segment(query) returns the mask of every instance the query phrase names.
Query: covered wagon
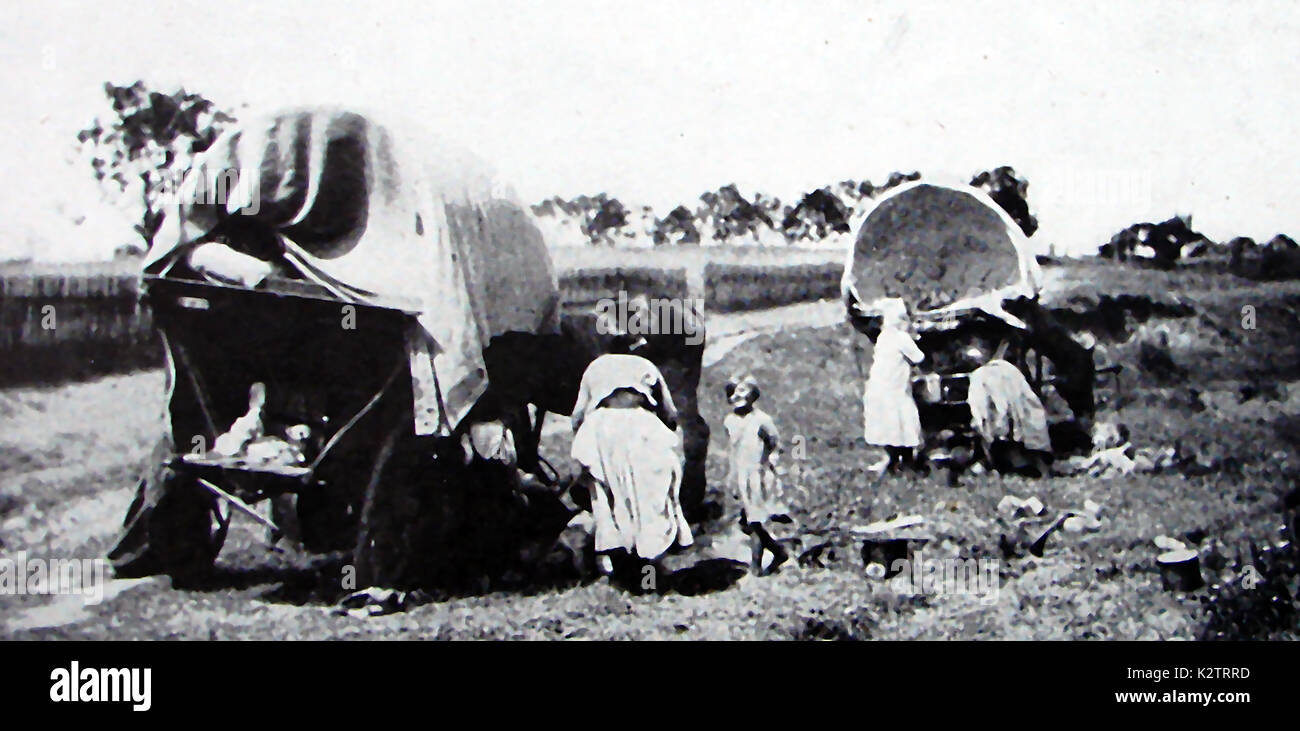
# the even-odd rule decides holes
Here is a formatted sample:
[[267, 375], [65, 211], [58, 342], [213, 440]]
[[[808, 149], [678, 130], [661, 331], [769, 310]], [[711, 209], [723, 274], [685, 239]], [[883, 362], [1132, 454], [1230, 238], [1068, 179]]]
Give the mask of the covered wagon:
[[[301, 109], [272, 114], [228, 131], [195, 162], [143, 265], [141, 289], [167, 349], [167, 398], [164, 432], [148, 462], [111, 559], [119, 575], [197, 575], [210, 567], [223, 543], [232, 511], [242, 511], [278, 530], [293, 530], [312, 550], [349, 552], [358, 586], [448, 584], [503, 568], [530, 545], [547, 546], [571, 516], [558, 497], [557, 475], [538, 454], [542, 414], [570, 411], [582, 370], [599, 349], [581, 318], [566, 320], [545, 240], [527, 211], [482, 162], [418, 129], [343, 109]], [[254, 504], [272, 500], [271, 516]]]
[[927, 357], [913, 380], [914, 394], [931, 455], [940, 458], [971, 429], [970, 375], [980, 363], [971, 362], [970, 353], [994, 354], [1018, 367], [1040, 400], [1051, 390], [1065, 406], [1052, 431], [1055, 450], [1067, 450], [1074, 445], [1069, 435], [1085, 434], [1093, 416], [1095, 375], [1092, 356], [1038, 301], [1044, 278], [1027, 239], [1017, 224], [981, 190], [968, 186], [919, 181], [902, 186], [876, 202], [864, 219], [846, 264], [842, 293], [851, 323], [874, 344], [883, 323], [877, 303], [886, 298], [901, 298], [910, 306], [918, 344]]

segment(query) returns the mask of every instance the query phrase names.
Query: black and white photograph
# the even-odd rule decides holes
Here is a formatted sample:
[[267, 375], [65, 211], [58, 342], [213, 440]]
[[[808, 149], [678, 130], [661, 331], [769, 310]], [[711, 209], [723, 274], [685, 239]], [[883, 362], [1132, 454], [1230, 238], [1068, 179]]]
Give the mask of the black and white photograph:
[[[1300, 637], [1300, 158], [1300, 5], [1292, 1], [897, 3], [868, 0], [224, 2], [53, 2], [10, 5], [0, 26], [0, 158], [10, 178], [0, 201], [0, 638], [72, 659], [82, 641], [1051, 641], [1064, 658], [1081, 645], [1141, 641], [1110, 659], [1097, 704], [1247, 705], [1267, 663], [1143, 660], [1167, 641], [1249, 641], [1262, 650]], [[168, 669], [112, 674], [148, 645], [111, 666], [59, 661], [31, 669], [52, 704], [104, 701], [143, 711]], [[791, 670], [755, 661], [744, 691], [789, 687]], [[1008, 690], [1043, 668], [1005, 669]]]

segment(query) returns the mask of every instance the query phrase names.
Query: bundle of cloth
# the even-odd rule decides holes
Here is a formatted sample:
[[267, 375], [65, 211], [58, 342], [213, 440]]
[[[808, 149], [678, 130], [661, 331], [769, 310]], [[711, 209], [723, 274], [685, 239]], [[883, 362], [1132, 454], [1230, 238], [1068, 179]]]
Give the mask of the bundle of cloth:
[[1051, 449], [1045, 408], [1020, 370], [1014, 364], [1002, 359], [993, 359], [970, 373], [968, 399], [972, 415], [972, 425], [987, 445], [1000, 439], [1019, 443], [1029, 450], [1047, 452]]

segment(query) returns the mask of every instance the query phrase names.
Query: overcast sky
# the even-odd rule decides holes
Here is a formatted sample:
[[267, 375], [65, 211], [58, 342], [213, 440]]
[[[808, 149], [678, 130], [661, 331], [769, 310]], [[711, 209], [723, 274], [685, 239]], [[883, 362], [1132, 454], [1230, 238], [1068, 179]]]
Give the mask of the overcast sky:
[[[74, 133], [103, 109], [102, 82], [184, 85], [227, 107], [259, 109], [313, 102], [394, 106], [489, 160], [526, 200], [602, 192], [662, 209], [729, 182], [788, 197], [845, 178], [883, 180], [893, 169], [964, 178], [981, 169], [1010, 163], [1031, 181], [1030, 202], [1043, 225], [1036, 242], [1089, 251], [1127, 223], [1191, 212], [1196, 226], [1212, 236], [1300, 234], [1295, 198], [1300, 182], [1296, 3], [1256, 2], [1000, 2], [971, 8], [964, 3], [571, 1], [386, 3], [368, 2], [30, 3], [10, 7], [0, 28], [0, 99], [7, 125], [0, 156], [12, 180], [0, 202], [0, 232], [92, 203], [88, 171], [65, 163]], [[14, 253], [16, 237], [0, 237], [0, 256]]]

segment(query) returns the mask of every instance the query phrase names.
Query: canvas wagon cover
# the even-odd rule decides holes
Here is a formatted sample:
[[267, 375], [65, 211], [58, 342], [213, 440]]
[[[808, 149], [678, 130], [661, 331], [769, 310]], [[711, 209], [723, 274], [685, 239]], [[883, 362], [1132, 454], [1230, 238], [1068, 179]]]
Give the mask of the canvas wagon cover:
[[298, 109], [253, 120], [227, 131], [199, 158], [167, 215], [144, 266], [149, 272], [169, 254], [202, 238], [229, 216], [248, 216], [276, 233], [284, 248], [305, 265], [311, 277], [333, 284], [348, 297], [364, 303], [378, 297], [408, 301], [418, 313], [419, 328], [408, 336], [415, 400], [416, 434], [449, 433], [488, 385], [482, 350], [492, 337], [508, 332], [557, 333], [559, 292], [544, 239], [529, 214], [484, 163], [408, 123], [387, 118], [381, 124], [369, 116], [343, 109]]
[[865, 217], [846, 266], [843, 286], [845, 297], [870, 310], [872, 302], [884, 297], [902, 297], [914, 311], [922, 312], [967, 306], [991, 306], [1001, 298], [1021, 294], [1032, 296], [1040, 286], [1041, 273], [1026, 237], [1007, 213], [977, 188], [920, 181], [905, 186], [880, 199]]

